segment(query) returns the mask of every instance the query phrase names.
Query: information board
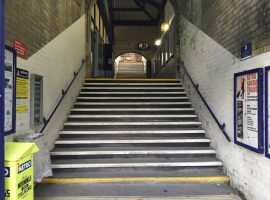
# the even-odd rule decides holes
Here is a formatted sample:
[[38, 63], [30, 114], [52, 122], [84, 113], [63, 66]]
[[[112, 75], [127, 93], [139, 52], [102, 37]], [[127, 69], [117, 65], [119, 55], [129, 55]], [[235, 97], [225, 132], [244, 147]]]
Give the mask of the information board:
[[269, 114], [270, 108], [270, 101], [269, 103], [270, 97], [270, 93], [269, 88], [270, 90], [270, 84], [269, 80], [270, 76], [270, 66], [267, 66], [265, 70], [265, 153], [266, 157], [270, 158], [270, 137], [269, 133], [270, 129], [270, 112]]
[[15, 133], [16, 125], [16, 104], [15, 106], [16, 99], [16, 95], [15, 97], [16, 91], [16, 83], [15, 79], [16, 65], [16, 52], [13, 48], [6, 46], [5, 49], [5, 96], [5, 100], [4, 129], [5, 135], [13, 133]]
[[26, 70], [21, 69], [17, 68], [16, 75], [16, 111], [20, 113], [27, 112], [28, 112], [29, 108], [29, 72]]
[[240, 145], [258, 153], [263, 153], [263, 82], [263, 69], [259, 68], [235, 74], [234, 77], [234, 140], [236, 144]]

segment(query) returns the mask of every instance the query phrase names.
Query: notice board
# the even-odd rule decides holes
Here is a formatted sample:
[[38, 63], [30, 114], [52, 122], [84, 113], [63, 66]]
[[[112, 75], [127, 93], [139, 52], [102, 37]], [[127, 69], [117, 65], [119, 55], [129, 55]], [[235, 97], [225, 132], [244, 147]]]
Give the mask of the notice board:
[[239, 145], [258, 153], [263, 153], [263, 69], [260, 68], [238, 73], [234, 75], [234, 142]]
[[16, 70], [16, 50], [8, 46], [5, 46], [5, 88], [5, 94], [4, 123], [4, 131], [5, 135], [12, 134], [10, 133], [15, 133], [16, 125], [16, 95], [15, 97], [16, 91], [16, 80], [15, 76]]

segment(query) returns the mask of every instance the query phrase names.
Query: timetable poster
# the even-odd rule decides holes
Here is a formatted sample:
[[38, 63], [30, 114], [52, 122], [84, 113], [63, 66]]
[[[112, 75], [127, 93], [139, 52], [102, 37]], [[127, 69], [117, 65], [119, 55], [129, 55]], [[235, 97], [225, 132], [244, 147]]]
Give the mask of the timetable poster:
[[262, 129], [260, 121], [262, 116], [259, 116], [262, 114], [261, 109], [261, 105], [262, 101], [260, 92], [262, 92], [261, 88], [259, 89], [261, 78], [258, 77], [262, 75], [256, 71], [253, 72], [243, 72], [235, 75], [235, 104], [234, 102], [235, 108], [235, 141], [236, 143], [251, 149], [254, 150], [258, 150], [262, 148], [261, 144], [261, 138], [262, 132], [261, 134]]
[[11, 48], [6, 46], [5, 49], [5, 79], [4, 83], [5, 93], [5, 97], [4, 118], [4, 130], [5, 134], [15, 133], [15, 116], [16, 114], [15, 109], [16, 111], [15, 104], [15, 91], [16, 85], [15, 81], [16, 61], [16, 55], [15, 50]]

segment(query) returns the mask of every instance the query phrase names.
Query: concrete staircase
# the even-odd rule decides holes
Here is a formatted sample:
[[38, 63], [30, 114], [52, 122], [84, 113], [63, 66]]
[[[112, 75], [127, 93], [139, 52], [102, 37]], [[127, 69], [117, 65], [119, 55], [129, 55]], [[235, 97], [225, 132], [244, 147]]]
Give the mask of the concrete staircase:
[[215, 150], [210, 147], [210, 139], [206, 137], [203, 129], [181, 83], [175, 79], [166, 79], [160, 80], [150, 79], [126, 80], [122, 79], [94, 80], [89, 79], [85, 81], [84, 85], [70, 114], [64, 125], [64, 129], [60, 133], [60, 137], [55, 143], [55, 149], [51, 152], [52, 166], [57, 175], [63, 172], [61, 176], [75, 177], [74, 171], [81, 172], [78, 177], [88, 177], [100, 171], [103, 177], [105, 173], [109, 177], [113, 174], [121, 177], [129, 175], [133, 177], [150, 176], [195, 176], [221, 175], [222, 162], [215, 157]]
[[174, 79], [136, 79], [115, 79], [87, 79], [68, 118], [51, 154], [54, 176], [43, 180], [43, 183], [37, 186], [35, 192], [35, 199], [45, 200], [52, 199], [58, 200], [71, 199], [177, 199], [205, 199], [240, 200], [235, 191], [228, 185], [230, 179], [222, 173], [222, 162], [217, 159], [215, 150], [210, 147], [210, 139], [206, 137], [203, 129], [181, 83]]

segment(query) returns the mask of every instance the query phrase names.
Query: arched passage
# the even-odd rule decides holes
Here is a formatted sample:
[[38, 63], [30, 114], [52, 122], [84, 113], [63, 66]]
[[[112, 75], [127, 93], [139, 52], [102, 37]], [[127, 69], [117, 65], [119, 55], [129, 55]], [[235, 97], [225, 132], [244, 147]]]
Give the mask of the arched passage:
[[147, 58], [146, 59], [143, 55], [133, 52], [126, 52], [128, 53], [124, 53], [116, 57], [114, 61], [115, 71], [115, 76], [118, 78], [145, 78], [146, 74], [146, 70]]

